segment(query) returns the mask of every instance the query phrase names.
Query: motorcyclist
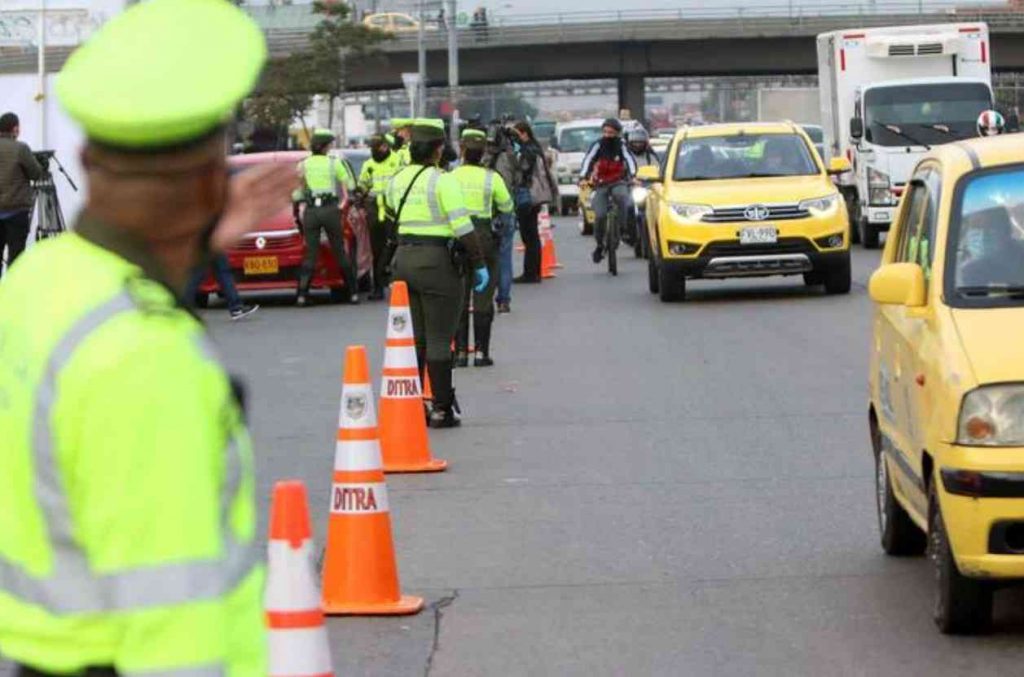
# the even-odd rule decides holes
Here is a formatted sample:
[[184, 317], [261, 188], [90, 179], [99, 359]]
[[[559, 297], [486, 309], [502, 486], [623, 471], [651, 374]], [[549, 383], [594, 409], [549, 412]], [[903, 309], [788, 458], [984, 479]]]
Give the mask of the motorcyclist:
[[628, 133], [627, 136], [629, 149], [636, 159], [638, 166], [659, 165], [661, 160], [658, 154], [650, 147], [650, 137], [648, 132], [642, 128], [638, 128]]
[[629, 185], [636, 174], [637, 164], [622, 135], [622, 124], [616, 118], [609, 118], [602, 123], [602, 138], [594, 142], [584, 157], [580, 174], [582, 181], [591, 183], [594, 187], [592, 203], [595, 214], [595, 229], [596, 246], [592, 256], [593, 263], [600, 263], [605, 255], [604, 243], [607, 225], [607, 217], [613, 199], [618, 206], [619, 232], [625, 231], [630, 198]]
[[1006, 125], [1003, 117], [998, 111], [992, 110], [987, 110], [981, 113], [977, 121], [977, 130], [980, 137], [996, 136], [1004, 133]]

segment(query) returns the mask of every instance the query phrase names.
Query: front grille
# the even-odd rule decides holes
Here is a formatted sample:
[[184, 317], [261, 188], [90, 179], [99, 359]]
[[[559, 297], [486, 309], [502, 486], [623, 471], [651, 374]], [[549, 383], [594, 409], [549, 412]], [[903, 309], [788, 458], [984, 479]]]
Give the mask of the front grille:
[[756, 244], [744, 245], [736, 241], [714, 242], [707, 245], [701, 255], [715, 258], [716, 257], [747, 256], [754, 256], [799, 253], [813, 253], [815, 250], [813, 246], [807, 239], [798, 237], [780, 238], [775, 244]]
[[301, 236], [297, 235], [280, 238], [265, 238], [266, 243], [263, 249], [257, 248], [255, 239], [245, 239], [237, 244], [232, 248], [241, 251], [260, 251], [271, 252], [291, 248], [301, 243]]
[[926, 43], [918, 46], [917, 51], [917, 55], [942, 55], [944, 50], [942, 43]]
[[[752, 205], [716, 208], [709, 214], [702, 217], [702, 222], [713, 223], [745, 222], [750, 221], [744, 213]], [[800, 208], [798, 204], [775, 204], [773, 205], [762, 205], [768, 209], [768, 216], [760, 221], [775, 221], [800, 219], [809, 217], [808, 210]]]

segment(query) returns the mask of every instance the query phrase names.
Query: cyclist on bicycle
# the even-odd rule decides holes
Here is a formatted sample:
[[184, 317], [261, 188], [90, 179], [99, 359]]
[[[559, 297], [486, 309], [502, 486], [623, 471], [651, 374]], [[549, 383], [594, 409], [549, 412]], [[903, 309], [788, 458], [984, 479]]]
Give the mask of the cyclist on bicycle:
[[617, 207], [618, 232], [622, 233], [625, 229], [630, 197], [629, 185], [635, 176], [637, 168], [636, 161], [622, 136], [622, 125], [617, 119], [609, 118], [602, 125], [602, 138], [592, 144], [583, 160], [580, 175], [583, 182], [588, 182], [594, 187], [592, 203], [595, 214], [595, 235], [597, 244], [592, 256], [594, 263], [600, 263], [604, 257], [607, 219], [613, 199]]

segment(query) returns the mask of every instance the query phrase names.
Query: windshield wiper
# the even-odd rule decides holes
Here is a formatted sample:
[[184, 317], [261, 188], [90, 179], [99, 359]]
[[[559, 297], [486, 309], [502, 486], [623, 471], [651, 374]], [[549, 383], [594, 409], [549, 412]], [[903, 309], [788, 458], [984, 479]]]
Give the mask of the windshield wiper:
[[903, 138], [911, 142], [912, 144], [922, 146], [927, 150], [931, 150], [931, 146], [910, 135], [903, 131], [896, 125], [873, 120], [872, 124], [879, 126], [894, 134]]
[[991, 285], [959, 286], [955, 290], [959, 295], [970, 297], [986, 297], [995, 295], [1013, 298], [1024, 298], [1024, 285], [1007, 285], [993, 284]]

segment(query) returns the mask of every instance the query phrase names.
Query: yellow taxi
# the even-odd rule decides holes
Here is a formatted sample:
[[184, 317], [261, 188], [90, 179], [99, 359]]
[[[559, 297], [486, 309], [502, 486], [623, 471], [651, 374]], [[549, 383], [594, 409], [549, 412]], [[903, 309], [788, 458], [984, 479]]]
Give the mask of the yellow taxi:
[[934, 616], [940, 630], [947, 633], [980, 633], [991, 626], [994, 588], [1024, 577], [1024, 358], [1020, 338], [1024, 332], [1024, 134], [954, 143], [932, 149], [913, 171], [888, 237], [880, 268], [870, 277], [869, 292], [875, 303], [870, 371], [870, 432], [876, 463], [876, 498], [882, 548], [890, 555], [930, 554], [937, 580]]
[[722, 124], [685, 128], [676, 133], [661, 168], [641, 167], [637, 176], [652, 185], [647, 200], [647, 224], [652, 250], [649, 260], [649, 289], [667, 303], [685, 298], [686, 280], [781, 275], [801, 275], [808, 286], [823, 285], [829, 294], [847, 293], [851, 285], [849, 224], [844, 203], [829, 175], [850, 171], [846, 158], [837, 158], [826, 168], [806, 133], [794, 123], [760, 123]]

